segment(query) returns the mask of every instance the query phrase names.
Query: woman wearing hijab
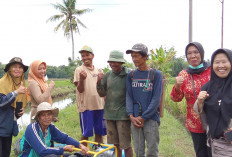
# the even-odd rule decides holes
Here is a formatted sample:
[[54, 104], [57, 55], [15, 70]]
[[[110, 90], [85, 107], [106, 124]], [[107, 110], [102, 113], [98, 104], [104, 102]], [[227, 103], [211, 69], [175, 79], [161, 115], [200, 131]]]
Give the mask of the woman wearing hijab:
[[36, 60], [32, 62], [30, 66], [30, 69], [28, 77], [28, 89], [27, 93], [28, 99], [31, 103], [31, 122], [35, 121], [32, 118], [35, 114], [37, 110], [37, 106], [42, 102], [47, 102], [51, 104], [52, 106], [52, 99], [51, 95], [55, 85], [56, 84], [52, 81], [51, 80], [49, 85], [48, 85], [46, 80], [45, 77], [47, 67], [45, 62], [43, 62], [40, 60]]
[[213, 54], [211, 60], [211, 67], [212, 65], [211, 73], [211, 77], [210, 81], [203, 86], [201, 93], [200, 91], [197, 101], [198, 109], [202, 114], [202, 108], [206, 116], [209, 132], [209, 138], [211, 139], [212, 157], [232, 157], [232, 142], [227, 139], [224, 135], [225, 132], [232, 130], [232, 74], [231, 69], [232, 55], [232, 51], [227, 49], [217, 49]]
[[176, 81], [174, 86], [171, 92], [171, 99], [175, 102], [180, 102], [185, 97], [187, 104], [186, 106], [187, 110], [186, 128], [190, 131], [192, 138], [196, 155], [198, 157], [206, 157], [211, 156], [210, 151], [211, 153], [210, 148], [208, 151], [207, 148], [207, 137], [205, 131], [202, 127], [201, 119], [200, 118], [199, 114], [194, 111], [193, 106], [201, 89], [202, 86], [209, 81], [210, 77], [210, 67], [204, 60], [204, 50], [201, 44], [197, 42], [191, 42], [186, 46], [185, 53], [189, 66], [186, 70], [182, 70], [176, 78]]
[[[10, 60], [10, 61], [6, 66], [4, 70], [6, 72], [2, 78], [0, 80], [0, 156], [3, 157], [9, 157], [10, 155], [12, 139], [12, 136], [17, 136], [18, 133], [17, 118], [21, 117], [23, 113], [23, 109], [27, 104], [26, 94], [25, 81], [24, 73], [27, 71], [28, 67], [24, 65], [21, 58], [15, 57]], [[16, 106], [20, 106], [18, 105], [22, 105], [20, 110], [16, 111]]]

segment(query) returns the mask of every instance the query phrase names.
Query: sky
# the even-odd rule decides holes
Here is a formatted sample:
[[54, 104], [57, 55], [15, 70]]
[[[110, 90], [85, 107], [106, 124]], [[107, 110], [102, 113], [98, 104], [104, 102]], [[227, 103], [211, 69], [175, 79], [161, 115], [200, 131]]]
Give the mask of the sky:
[[[177, 57], [184, 55], [185, 48], [188, 43], [189, 5], [189, 0], [77, 0], [77, 9], [92, 9], [92, 11], [78, 18], [88, 27], [85, 29], [80, 27], [80, 34], [74, 33], [75, 54], [75, 58], [80, 57], [79, 50], [85, 45], [89, 45], [93, 49], [95, 56], [93, 62], [95, 66], [102, 68], [106, 67], [110, 51], [117, 50], [124, 52], [135, 44], [140, 43], [146, 44], [149, 50], [154, 50], [162, 46], [168, 49], [172, 47], [177, 51]], [[62, 29], [54, 33], [54, 28], [60, 22], [46, 22], [49, 17], [60, 13], [52, 7], [50, 3], [62, 3], [62, 0], [0, 0], [0, 14], [1, 18], [0, 23], [0, 63], [7, 64], [12, 57], [21, 57], [26, 65], [30, 65], [32, 61], [39, 59], [46, 62], [49, 65], [59, 66], [60, 65], [68, 65], [68, 59], [72, 54], [72, 43], [64, 35]], [[193, 41], [197, 41], [201, 43], [205, 50], [205, 59], [210, 59], [213, 52], [217, 49], [221, 47], [221, 2], [218, 0], [193, 0]], [[232, 0], [224, 0], [224, 48], [232, 49]], [[132, 62], [130, 55], [123, 55], [127, 61]]]

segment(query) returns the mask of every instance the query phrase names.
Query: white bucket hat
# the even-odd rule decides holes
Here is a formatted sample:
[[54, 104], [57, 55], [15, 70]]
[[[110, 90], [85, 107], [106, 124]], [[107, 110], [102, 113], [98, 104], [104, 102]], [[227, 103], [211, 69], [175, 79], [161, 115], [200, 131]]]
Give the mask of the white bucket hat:
[[59, 112], [59, 109], [57, 108], [52, 108], [51, 104], [50, 104], [47, 102], [43, 102], [38, 105], [36, 114], [32, 117], [32, 119], [36, 119], [36, 118], [40, 112], [45, 111], [50, 111], [48, 110], [52, 111], [53, 115], [53, 117], [57, 117]]

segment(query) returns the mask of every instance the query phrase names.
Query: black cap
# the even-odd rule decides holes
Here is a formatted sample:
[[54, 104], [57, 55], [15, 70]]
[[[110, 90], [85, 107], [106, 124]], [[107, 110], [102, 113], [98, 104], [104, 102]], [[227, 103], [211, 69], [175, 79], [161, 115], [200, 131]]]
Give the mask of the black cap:
[[17, 63], [21, 64], [23, 67], [25, 73], [28, 69], [28, 66], [24, 65], [21, 58], [17, 57], [14, 57], [14, 59], [13, 57], [5, 67], [4, 71], [7, 72], [12, 64]]

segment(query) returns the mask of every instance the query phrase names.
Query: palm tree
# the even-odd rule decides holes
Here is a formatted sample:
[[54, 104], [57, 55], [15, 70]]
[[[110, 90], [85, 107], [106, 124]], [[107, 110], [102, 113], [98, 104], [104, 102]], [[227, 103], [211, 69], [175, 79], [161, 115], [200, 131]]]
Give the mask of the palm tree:
[[85, 13], [92, 11], [91, 9], [84, 9], [80, 10], [76, 9], [76, 0], [63, 0], [63, 4], [58, 3], [54, 4], [51, 4], [55, 9], [59, 10], [61, 14], [52, 16], [46, 21], [52, 21], [50, 22], [56, 21], [61, 19], [62, 21], [55, 27], [54, 31], [58, 31], [61, 26], [64, 31], [64, 36], [65, 36], [69, 39], [71, 36], [72, 42], [72, 60], [74, 60], [74, 41], [73, 32], [78, 32], [80, 35], [78, 24], [85, 28], [87, 28], [78, 18], [78, 16], [80, 16]]

